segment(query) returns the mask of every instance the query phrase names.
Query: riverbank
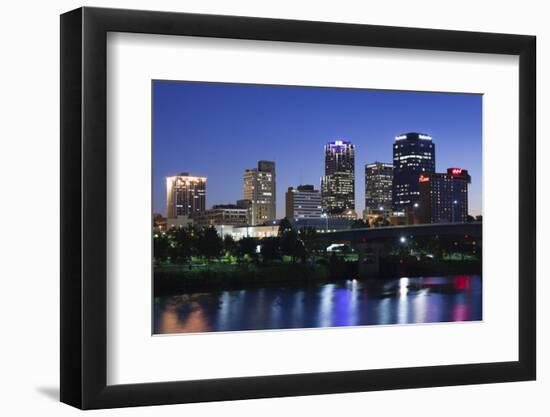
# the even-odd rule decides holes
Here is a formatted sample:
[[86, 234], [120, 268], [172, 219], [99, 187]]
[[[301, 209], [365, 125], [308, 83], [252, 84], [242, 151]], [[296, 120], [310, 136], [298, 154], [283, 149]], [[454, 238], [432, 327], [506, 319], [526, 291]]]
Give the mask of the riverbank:
[[421, 276], [471, 274], [481, 274], [481, 262], [458, 261], [431, 263], [424, 263], [420, 262], [404, 265], [397, 262], [386, 261], [381, 269], [385, 272], [372, 276], [358, 277], [358, 262], [347, 262], [340, 259], [329, 262], [312, 264], [296, 263], [256, 264], [252, 263], [228, 265], [216, 265], [200, 269], [183, 266], [172, 266], [154, 267], [154, 296], [174, 295], [192, 292], [234, 290], [264, 287], [320, 284], [354, 278], [385, 279], [397, 276]]
[[154, 275], [154, 296], [191, 292], [236, 289], [257, 287], [268, 284], [282, 284], [293, 282], [321, 281], [329, 276], [328, 269], [317, 267], [310, 267], [303, 265], [289, 265], [268, 266], [244, 265], [227, 266], [223, 269], [186, 269], [185, 267], [155, 268]]

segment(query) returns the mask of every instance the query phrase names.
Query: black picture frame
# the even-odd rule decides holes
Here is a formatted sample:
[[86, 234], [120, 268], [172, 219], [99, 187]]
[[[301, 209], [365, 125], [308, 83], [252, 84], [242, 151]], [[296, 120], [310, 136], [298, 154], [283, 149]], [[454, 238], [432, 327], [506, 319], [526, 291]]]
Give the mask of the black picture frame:
[[[146, 11], [93, 8], [84, 7], [61, 15], [61, 310], [61, 401], [81, 409], [90, 409], [320, 394], [532, 380], [536, 378], [536, 202], [536, 138], [536, 38], [532, 36], [288, 20]], [[106, 41], [108, 32], [121, 32], [277, 41], [517, 55], [519, 59], [519, 222], [519, 361], [505, 362], [265, 376], [107, 386], [107, 317], [106, 304], [107, 182]]]

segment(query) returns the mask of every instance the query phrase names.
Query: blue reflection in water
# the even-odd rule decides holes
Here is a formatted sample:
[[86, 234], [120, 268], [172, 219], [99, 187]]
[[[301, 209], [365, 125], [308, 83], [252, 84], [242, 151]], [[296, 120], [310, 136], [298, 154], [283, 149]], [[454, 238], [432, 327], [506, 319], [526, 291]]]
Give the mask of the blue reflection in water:
[[334, 292], [335, 284], [327, 284], [322, 286], [319, 296], [319, 302], [318, 323], [315, 327], [330, 327], [332, 324], [332, 315]]
[[482, 320], [482, 281], [479, 275], [459, 275], [461, 276], [403, 278], [379, 280], [349, 280], [336, 283], [280, 288], [276, 287], [186, 294], [155, 298], [154, 327], [156, 334], [174, 333], [251, 330], [332, 327], [367, 325], [467, 321]]

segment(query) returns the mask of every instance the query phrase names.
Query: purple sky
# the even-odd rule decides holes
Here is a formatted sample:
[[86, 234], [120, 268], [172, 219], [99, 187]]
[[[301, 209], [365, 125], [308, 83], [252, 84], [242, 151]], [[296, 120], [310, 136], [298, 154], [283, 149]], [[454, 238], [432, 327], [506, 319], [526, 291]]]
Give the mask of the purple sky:
[[232, 203], [242, 198], [242, 177], [244, 169], [256, 167], [259, 159], [275, 160], [277, 181], [277, 218], [284, 217], [284, 194], [289, 186], [312, 184], [319, 189], [324, 163], [323, 144], [336, 139], [348, 140], [356, 145], [355, 175], [356, 179], [356, 211], [360, 216], [364, 207], [364, 165], [377, 160], [392, 163], [392, 146], [395, 136], [405, 132], [414, 131], [430, 134], [436, 146], [436, 172], [443, 172], [450, 167], [467, 168], [473, 179], [469, 191], [470, 214], [481, 214], [482, 132], [482, 95], [377, 90], [253, 85], [241, 84], [153, 81], [153, 210], [166, 215], [165, 177], [186, 171], [191, 174], [207, 176], [207, 206]]

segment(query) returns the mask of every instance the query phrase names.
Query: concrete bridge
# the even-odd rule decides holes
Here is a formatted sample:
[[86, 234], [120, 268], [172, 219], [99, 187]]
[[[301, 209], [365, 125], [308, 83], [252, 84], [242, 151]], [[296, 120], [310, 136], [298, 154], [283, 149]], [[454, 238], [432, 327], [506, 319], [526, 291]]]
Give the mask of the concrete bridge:
[[[320, 233], [318, 237], [328, 245], [332, 244], [343, 243], [349, 244], [359, 256], [359, 273], [367, 275], [375, 275], [380, 273], [380, 255], [384, 247], [384, 243], [390, 241], [394, 241], [396, 245], [403, 244], [416, 237], [431, 236], [454, 236], [462, 238], [470, 237], [476, 239], [482, 239], [482, 222], [472, 222], [470, 223], [452, 223], [430, 224], [370, 228], [362, 228], [352, 229], [330, 232]], [[369, 262], [365, 261], [369, 252]]]

